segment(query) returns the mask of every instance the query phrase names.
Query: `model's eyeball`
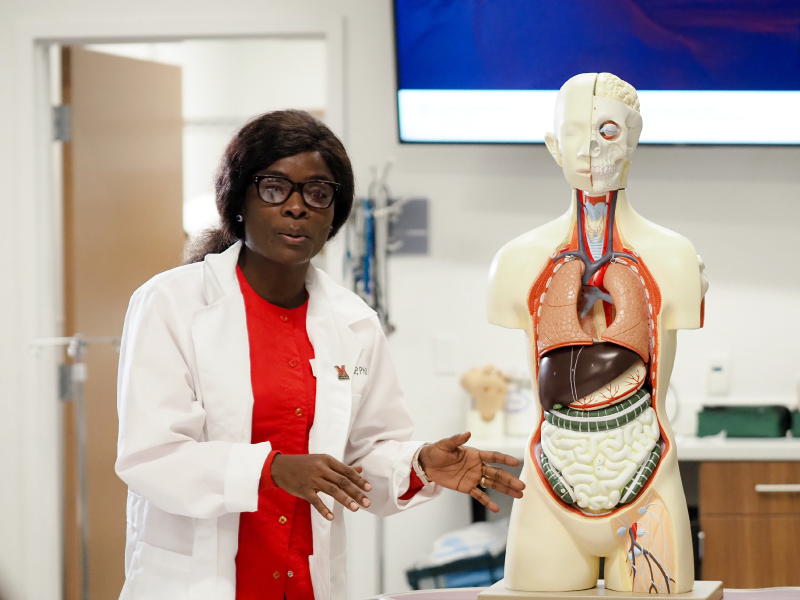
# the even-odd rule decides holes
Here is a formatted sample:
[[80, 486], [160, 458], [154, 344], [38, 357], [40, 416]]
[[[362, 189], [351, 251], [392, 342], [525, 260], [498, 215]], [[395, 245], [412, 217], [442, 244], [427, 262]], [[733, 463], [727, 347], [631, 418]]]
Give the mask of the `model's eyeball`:
[[618, 125], [612, 121], [607, 121], [600, 127], [599, 131], [602, 137], [607, 140], [612, 140], [618, 137], [620, 133], [620, 129]]

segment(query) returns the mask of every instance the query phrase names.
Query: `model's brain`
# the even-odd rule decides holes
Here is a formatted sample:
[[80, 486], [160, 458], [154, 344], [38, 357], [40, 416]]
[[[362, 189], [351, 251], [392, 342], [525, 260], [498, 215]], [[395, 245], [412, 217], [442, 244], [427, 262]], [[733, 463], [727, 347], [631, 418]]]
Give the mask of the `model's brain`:
[[579, 507], [592, 511], [610, 510], [619, 503], [623, 489], [643, 463], [647, 460], [660, 437], [659, 427], [655, 412], [651, 406], [624, 426], [607, 431], [582, 432], [556, 426], [546, 422], [542, 424], [541, 435], [542, 449], [553, 467], [558, 470], [569, 485], [573, 488], [575, 501]]
[[605, 97], [619, 101], [626, 104], [638, 112], [640, 108], [640, 104], [636, 90], [629, 84], [618, 77], [610, 73], [600, 73], [596, 79], [595, 90], [595, 96]]

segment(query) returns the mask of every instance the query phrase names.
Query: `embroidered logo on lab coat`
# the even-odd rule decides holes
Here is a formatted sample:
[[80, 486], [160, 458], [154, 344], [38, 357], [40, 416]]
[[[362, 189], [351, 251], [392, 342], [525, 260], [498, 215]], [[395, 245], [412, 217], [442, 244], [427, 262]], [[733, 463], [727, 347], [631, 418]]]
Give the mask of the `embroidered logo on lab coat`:
[[338, 375], [338, 379], [343, 380], [349, 380], [350, 378], [345, 369], [345, 365], [341, 365], [343, 366], [335, 366]]

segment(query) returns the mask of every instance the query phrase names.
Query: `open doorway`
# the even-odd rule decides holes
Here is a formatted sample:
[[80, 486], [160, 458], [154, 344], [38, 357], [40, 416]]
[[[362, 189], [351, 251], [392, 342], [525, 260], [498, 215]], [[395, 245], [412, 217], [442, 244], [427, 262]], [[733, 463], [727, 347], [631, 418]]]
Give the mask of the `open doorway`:
[[[70, 105], [71, 127], [61, 147], [63, 214], [64, 335], [120, 336], [128, 300], [134, 290], [155, 274], [179, 265], [184, 240], [217, 222], [213, 188], [216, 164], [232, 132], [253, 115], [279, 108], [302, 108], [325, 120], [328, 90], [326, 41], [318, 37], [275, 38], [65, 46], [59, 50], [61, 101]], [[82, 511], [76, 467], [78, 442], [72, 403], [63, 404], [64, 595], [68, 600], [117, 598], [124, 580], [126, 486], [116, 477], [116, 372], [118, 357], [111, 346], [97, 347], [86, 353], [88, 377], [85, 383], [87, 560], [82, 561], [80, 518]]]
[[193, 40], [181, 42], [126, 44], [97, 44], [85, 46], [87, 50], [181, 67], [182, 80], [184, 228], [189, 236], [215, 223], [217, 217], [214, 202], [213, 177], [219, 157], [234, 131], [252, 116], [271, 110], [290, 108], [305, 110], [324, 122], [327, 104], [326, 41], [322, 38], [285, 37], [276, 38], [221, 40]]

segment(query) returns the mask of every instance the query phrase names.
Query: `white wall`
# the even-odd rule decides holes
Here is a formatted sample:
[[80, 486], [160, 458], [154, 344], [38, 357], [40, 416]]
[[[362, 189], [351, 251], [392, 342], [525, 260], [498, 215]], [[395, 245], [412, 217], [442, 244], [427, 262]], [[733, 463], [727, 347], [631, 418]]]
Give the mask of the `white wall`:
[[250, 117], [274, 109], [295, 108], [321, 113], [326, 106], [325, 89], [326, 44], [324, 40], [292, 39], [266, 39], [262, 40], [215, 40], [189, 41], [182, 44], [182, 57], [184, 102], [183, 107], [186, 126], [184, 133], [184, 171], [185, 227], [190, 235], [213, 224], [216, 211], [213, 180], [220, 157], [233, 132]]
[[193, 40], [178, 42], [110, 44], [97, 44], [86, 46], [92, 50], [177, 65], [182, 69], [182, 106], [184, 122], [183, 158], [184, 198], [184, 228], [190, 236], [217, 223], [214, 187], [214, 177], [221, 155], [232, 134], [250, 117], [271, 110], [293, 108], [306, 110], [318, 117], [324, 117], [326, 102], [326, 41], [321, 39], [283, 37], [268, 39]]
[[[431, 257], [393, 259], [391, 301], [397, 333], [391, 338], [397, 365], [422, 440], [453, 434], [464, 425], [462, 397], [454, 376], [434, 376], [430, 359], [435, 337], [454, 334], [461, 341], [458, 362], [463, 368], [490, 361], [502, 366], [525, 364], [521, 336], [485, 325], [484, 308], [485, 276], [493, 253], [507, 240], [563, 212], [570, 190], [544, 147], [402, 146], [397, 144], [390, 0], [229, 0], [222, 5], [209, 1], [39, 0], [35, 3], [0, 4], [0, 131], [14, 130], [13, 22], [22, 17], [105, 18], [242, 14], [265, 19], [272, 12], [347, 16], [346, 58], [347, 112], [346, 140], [362, 192], [368, 184], [369, 167], [392, 155], [398, 159], [390, 181], [394, 192], [431, 198]], [[800, 235], [800, 148], [717, 148], [641, 147], [635, 155], [628, 197], [644, 216], [691, 238], [706, 262], [711, 286], [707, 300], [707, 328], [681, 334], [674, 381], [682, 398], [703, 398], [703, 362], [708, 353], [729, 352], [733, 376], [731, 394], [756, 400], [792, 396], [800, 373], [798, 297], [800, 285], [795, 246]], [[22, 564], [18, 549], [26, 540], [23, 499], [25, 479], [14, 451], [22, 434], [14, 424], [22, 385], [16, 375], [27, 358], [18, 346], [0, 346], [0, 564], [0, 586], [13, 598], [24, 598], [38, 566]], [[403, 569], [428, 549], [434, 536], [468, 521], [467, 499], [450, 492], [432, 504], [387, 521], [388, 590], [404, 588]], [[14, 189], [23, 183], [14, 179], [14, 146], [7, 136], [0, 145], [0, 213], [0, 233], [7, 249], [0, 257], [0, 270], [9, 291], [26, 278], [25, 230], [17, 218]], [[27, 300], [8, 292], [0, 296], [0, 338], [18, 340], [19, 314], [25, 314]], [[740, 127], [757, 123], [757, 116], [744, 116]], [[647, 127], [647, 106], [641, 108]]]

